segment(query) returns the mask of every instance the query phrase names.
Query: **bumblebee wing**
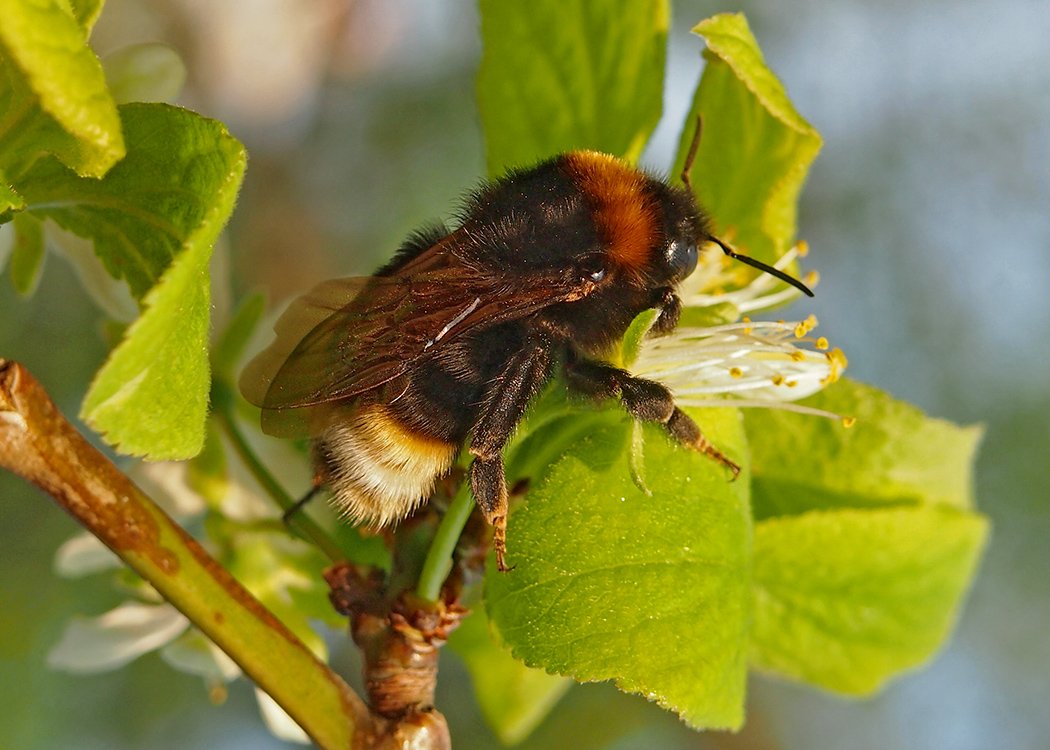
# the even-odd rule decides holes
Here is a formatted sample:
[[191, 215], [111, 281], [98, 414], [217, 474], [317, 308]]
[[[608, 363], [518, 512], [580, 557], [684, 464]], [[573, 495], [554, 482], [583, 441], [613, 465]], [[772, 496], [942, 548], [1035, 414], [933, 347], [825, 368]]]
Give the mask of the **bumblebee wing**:
[[509, 279], [503, 274], [480, 269], [447, 253], [437, 262], [413, 262], [392, 275], [362, 279], [341, 279], [325, 282], [292, 304], [275, 325], [276, 341], [247, 366], [240, 383], [246, 399], [263, 409], [263, 431], [282, 436], [314, 434], [321, 428], [314, 416], [408, 373], [425, 355], [469, 332], [527, 316], [547, 306], [583, 297], [594, 285], [562, 270], [543, 271]]

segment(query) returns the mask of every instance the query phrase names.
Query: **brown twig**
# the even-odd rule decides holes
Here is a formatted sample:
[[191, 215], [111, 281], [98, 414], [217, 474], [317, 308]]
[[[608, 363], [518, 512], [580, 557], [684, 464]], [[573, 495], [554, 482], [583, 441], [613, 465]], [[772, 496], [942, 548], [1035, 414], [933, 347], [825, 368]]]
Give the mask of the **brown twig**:
[[392, 727], [423, 727], [434, 744], [426, 747], [445, 749], [451, 747], [445, 718], [434, 708], [434, 693], [437, 677], [439, 649], [467, 612], [456, 600], [431, 602], [420, 599], [409, 590], [391, 596], [381, 575], [344, 563], [329, 568], [324, 575], [331, 588], [330, 597], [336, 610], [349, 617], [349, 630], [363, 657], [363, 674], [370, 707], [375, 713], [391, 722]]

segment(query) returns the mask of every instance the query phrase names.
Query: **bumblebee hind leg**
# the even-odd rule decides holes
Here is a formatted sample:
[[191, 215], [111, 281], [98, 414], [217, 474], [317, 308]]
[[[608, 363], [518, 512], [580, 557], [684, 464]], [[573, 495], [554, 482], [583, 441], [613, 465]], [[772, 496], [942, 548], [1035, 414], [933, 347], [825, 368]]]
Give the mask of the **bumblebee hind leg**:
[[494, 545], [499, 571], [510, 570], [506, 564], [506, 528], [508, 509], [508, 493], [502, 451], [525, 411], [528, 404], [550, 378], [552, 363], [552, 343], [545, 334], [538, 334], [531, 337], [520, 351], [509, 360], [489, 385], [478, 417], [473, 427], [470, 453], [476, 457], [470, 468], [470, 479], [473, 495], [486, 519], [494, 527]]

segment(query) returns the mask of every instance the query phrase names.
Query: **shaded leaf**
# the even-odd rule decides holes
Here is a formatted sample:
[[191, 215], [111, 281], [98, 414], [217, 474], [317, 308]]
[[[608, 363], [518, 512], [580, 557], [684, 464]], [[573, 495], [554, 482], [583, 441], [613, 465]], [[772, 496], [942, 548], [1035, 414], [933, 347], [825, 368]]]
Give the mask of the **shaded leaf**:
[[496, 643], [483, 611], [475, 611], [453, 632], [449, 641], [449, 647], [462, 658], [471, 675], [476, 699], [486, 722], [503, 743], [510, 745], [520, 743], [538, 725], [572, 684], [567, 678], [551, 675], [542, 670], [528, 667], [513, 657], [509, 651]]
[[486, 157], [490, 174], [502, 174], [507, 168], [531, 165], [543, 158], [574, 149], [592, 149], [636, 160], [660, 118], [669, 8], [665, 0], [611, 0], [599, 3], [582, 0], [537, 0], [527, 3], [510, 3], [497, 0], [484, 0], [480, 3], [483, 50], [477, 81], [478, 103], [486, 141]]
[[266, 310], [266, 297], [260, 293], [254, 293], [245, 297], [239, 304], [228, 324], [219, 337], [212, 351], [212, 362], [216, 373], [227, 376], [233, 381], [236, 368], [253, 333]]
[[74, 14], [79, 24], [83, 27], [86, 32], [90, 32], [102, 10], [104, 0], [71, 0], [70, 3]]
[[[15, 211], [21, 211], [24, 207], [24, 202], [21, 196], [3, 180], [2, 175], [0, 175], [0, 225], [10, 221]], [[0, 270], [2, 270], [2, 264], [0, 264]]]
[[923, 415], [920, 410], [870, 386], [844, 379], [799, 403], [857, 419], [852, 427], [846, 428], [841, 422], [771, 409], [747, 409], [745, 418], [752, 454], [753, 490], [752, 505], [756, 518], [795, 513], [816, 508], [857, 507], [911, 503], [937, 503], [966, 509], [973, 506], [972, 467], [981, 432], [980, 427], [962, 427]]
[[186, 78], [186, 68], [177, 52], [166, 45], [158, 43], [145, 43], [128, 46], [106, 56], [102, 61], [112, 96], [118, 103], [137, 102], [173, 102], [181, 90]]
[[15, 215], [13, 222], [15, 237], [10, 259], [10, 278], [17, 293], [23, 296], [31, 296], [39, 281], [45, 256], [45, 246], [43, 228], [39, 219], [23, 212]]

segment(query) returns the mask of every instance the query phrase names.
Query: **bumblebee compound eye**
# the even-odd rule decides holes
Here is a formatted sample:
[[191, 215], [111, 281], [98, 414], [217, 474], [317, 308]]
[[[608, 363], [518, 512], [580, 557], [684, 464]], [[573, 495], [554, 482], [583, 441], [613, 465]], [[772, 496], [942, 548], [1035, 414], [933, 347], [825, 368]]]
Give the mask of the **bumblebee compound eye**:
[[666, 247], [666, 261], [674, 280], [679, 281], [687, 277], [696, 269], [698, 262], [698, 249], [695, 243], [688, 243], [672, 240]]

